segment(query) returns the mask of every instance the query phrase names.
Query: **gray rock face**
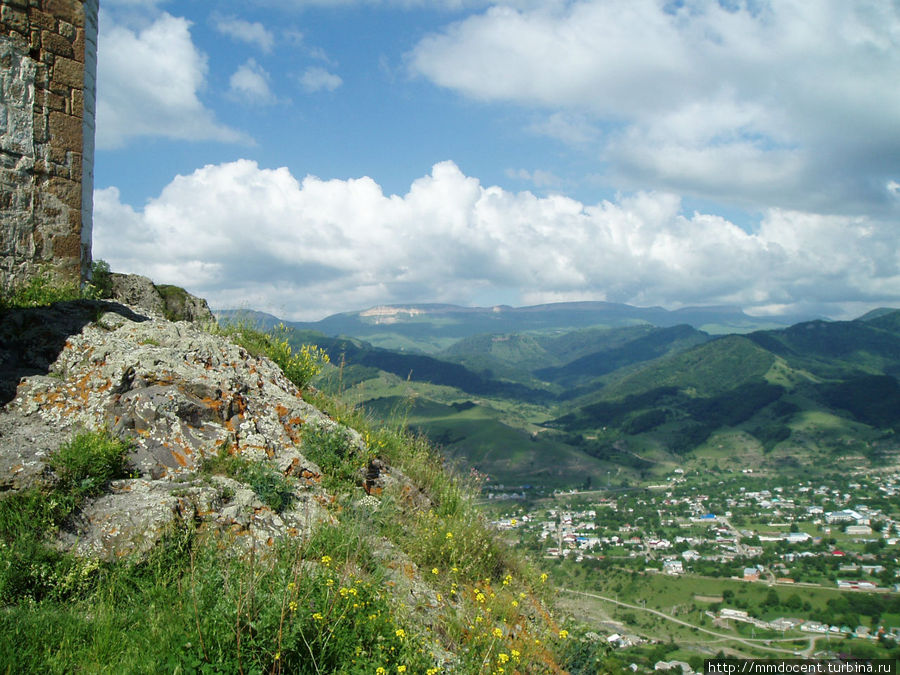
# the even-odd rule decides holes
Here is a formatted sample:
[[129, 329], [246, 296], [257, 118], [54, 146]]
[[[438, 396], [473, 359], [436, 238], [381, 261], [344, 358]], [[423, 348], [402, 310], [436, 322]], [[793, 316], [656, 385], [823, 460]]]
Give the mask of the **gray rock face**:
[[173, 321], [183, 321], [209, 323], [214, 322], [214, 317], [205, 299], [193, 296], [180, 287], [169, 285], [156, 285], [149, 278], [138, 275], [111, 273], [112, 299], [156, 317], [163, 317]]
[[[0, 330], [0, 364], [25, 356], [32, 360], [30, 368], [0, 368], [0, 381], [21, 377], [13, 397], [0, 412], [0, 489], [20, 489], [53, 477], [47, 463], [49, 454], [81, 429], [106, 429], [134, 444], [127, 461], [134, 478], [114, 481], [106, 492], [87, 503], [59, 537], [59, 545], [78, 554], [109, 559], [146, 550], [177, 522], [199, 522], [236, 533], [249, 543], [267, 544], [282, 536], [304, 536], [316, 523], [329, 517], [319, 504], [327, 499], [320, 484], [321, 469], [303, 455], [303, 428], [308, 424], [333, 428], [336, 424], [306, 400], [275, 364], [265, 358], [254, 357], [226, 339], [186, 322], [173, 323], [114, 303], [79, 302], [38, 310], [17, 310], [3, 315]], [[279, 514], [264, 505], [248, 487], [228, 478], [197, 473], [203, 459], [224, 449], [248, 460], [263, 462], [293, 480], [294, 506]], [[352, 443], [362, 446], [358, 433], [348, 430]]]

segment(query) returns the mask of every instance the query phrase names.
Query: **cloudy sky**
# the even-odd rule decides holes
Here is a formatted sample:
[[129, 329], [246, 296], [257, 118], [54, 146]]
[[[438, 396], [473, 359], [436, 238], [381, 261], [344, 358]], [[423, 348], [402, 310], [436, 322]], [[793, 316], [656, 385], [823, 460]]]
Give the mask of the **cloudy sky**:
[[645, 306], [737, 305], [754, 314], [789, 312], [849, 318], [879, 305], [900, 305], [900, 0], [446, 0], [102, 0], [99, 64], [94, 253], [118, 271], [141, 273], [207, 297], [213, 307], [257, 308], [288, 319], [310, 319], [385, 303], [442, 302], [481, 306], [603, 299]]

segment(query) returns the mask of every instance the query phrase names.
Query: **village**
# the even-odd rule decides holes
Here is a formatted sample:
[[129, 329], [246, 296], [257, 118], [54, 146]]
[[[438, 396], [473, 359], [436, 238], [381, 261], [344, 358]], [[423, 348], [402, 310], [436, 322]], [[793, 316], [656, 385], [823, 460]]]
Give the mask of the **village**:
[[[516, 498], [512, 508], [507, 500], [494, 525], [549, 564], [578, 568], [613, 570], [672, 578], [704, 578], [717, 581], [755, 585], [762, 599], [757, 603], [738, 600], [731, 589], [719, 593], [701, 614], [714, 626], [745, 624], [753, 631], [798, 631], [809, 635], [848, 636], [870, 640], [900, 640], [900, 615], [886, 614], [868, 621], [856, 610], [836, 616], [813, 606], [805, 599], [810, 588], [896, 596], [900, 591], [900, 513], [897, 506], [900, 472], [830, 478], [819, 482], [778, 481], [746, 470], [713, 479], [676, 468], [664, 481], [629, 489], [558, 492], [551, 498], [529, 500], [507, 487], [504, 494]], [[628, 641], [617, 635], [616, 647], [628, 646]], [[766, 597], [766, 587], [776, 593]]]

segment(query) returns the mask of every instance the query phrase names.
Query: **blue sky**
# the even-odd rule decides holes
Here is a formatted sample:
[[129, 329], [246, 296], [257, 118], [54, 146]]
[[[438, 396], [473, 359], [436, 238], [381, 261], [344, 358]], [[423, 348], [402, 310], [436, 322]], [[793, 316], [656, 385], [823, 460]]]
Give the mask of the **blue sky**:
[[890, 0], [777, 0], [507, 0], [262, 0], [255, 2], [104, 0], [101, 7], [93, 253], [117, 270], [145, 274], [159, 282], [181, 284], [219, 307], [251, 307], [296, 320], [388, 303], [529, 304], [565, 300], [602, 300], [664, 306], [731, 304], [757, 314], [788, 312], [850, 317], [877, 306], [900, 304], [900, 3]]

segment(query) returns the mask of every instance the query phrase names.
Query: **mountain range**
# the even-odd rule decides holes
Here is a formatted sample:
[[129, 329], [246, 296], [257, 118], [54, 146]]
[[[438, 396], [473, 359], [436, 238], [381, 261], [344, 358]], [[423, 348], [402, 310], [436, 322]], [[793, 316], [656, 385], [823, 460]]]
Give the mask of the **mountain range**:
[[[465, 308], [443, 305], [385, 307], [339, 315], [314, 323], [289, 323], [294, 344], [316, 343], [330, 354], [333, 366], [319, 384], [367, 408], [372, 415], [403, 420], [440, 444], [448, 457], [486, 473], [501, 483], [565, 486], [614, 478], [622, 485], [691, 464], [707, 468], [745, 466], [759, 470], [801, 471], [812, 467], [884, 464], [897, 458], [894, 430], [900, 425], [900, 311], [881, 308], [853, 321], [812, 320], [783, 325], [763, 324], [733, 308], [667, 310], [600, 303], [565, 303], [522, 308]], [[218, 312], [220, 320], [245, 320], [271, 327], [279, 319], [258, 313]]]

